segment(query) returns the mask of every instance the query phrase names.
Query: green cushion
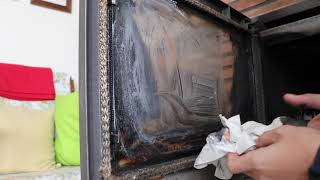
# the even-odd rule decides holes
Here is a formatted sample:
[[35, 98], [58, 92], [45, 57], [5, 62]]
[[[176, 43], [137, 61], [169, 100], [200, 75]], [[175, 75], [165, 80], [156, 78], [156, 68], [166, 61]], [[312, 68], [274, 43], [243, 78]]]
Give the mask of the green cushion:
[[67, 166], [73, 166], [80, 165], [80, 144], [79, 121], [79, 95], [76, 91], [75, 93], [68, 94], [64, 96], [57, 96], [55, 102], [56, 106], [55, 115], [55, 121], [56, 135], [55, 142], [56, 160], [57, 162]]

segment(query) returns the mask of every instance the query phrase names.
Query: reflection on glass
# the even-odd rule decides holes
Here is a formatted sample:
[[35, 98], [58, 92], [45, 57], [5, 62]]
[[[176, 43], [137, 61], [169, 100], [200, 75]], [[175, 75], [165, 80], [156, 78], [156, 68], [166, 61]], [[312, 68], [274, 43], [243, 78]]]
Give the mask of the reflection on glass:
[[[115, 146], [116, 156], [115, 161], [120, 168], [160, 162], [164, 159], [173, 156], [177, 157], [196, 151], [203, 145], [205, 136], [219, 126], [217, 115], [221, 113], [228, 114], [231, 106], [229, 97], [232, 81], [232, 65], [235, 53], [228, 33], [204, 16], [195, 11], [183, 7], [179, 7], [175, 4], [166, 0], [135, 0], [121, 3], [119, 8], [116, 12], [113, 37], [114, 53], [115, 128], [120, 134], [120, 143]], [[231, 67], [226, 71], [225, 63]]]

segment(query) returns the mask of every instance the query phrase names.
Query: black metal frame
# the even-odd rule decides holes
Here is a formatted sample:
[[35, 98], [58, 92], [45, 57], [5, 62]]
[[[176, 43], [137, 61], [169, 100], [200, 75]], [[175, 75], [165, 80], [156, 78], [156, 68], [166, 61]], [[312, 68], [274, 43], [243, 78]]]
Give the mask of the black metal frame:
[[[289, 40], [291, 41], [303, 38], [317, 34], [320, 30], [320, 15], [316, 15], [316, 16], [311, 17], [300, 20], [286, 24], [272, 28], [264, 30], [259, 33], [262, 40], [263, 40], [269, 45], [280, 43], [282, 43]], [[283, 37], [291, 37], [290, 39]]]
[[239, 30], [251, 31], [252, 29], [251, 23], [252, 23], [250, 19], [236, 10], [232, 8], [232, 7], [221, 1], [200, 0], [177, 0], [177, 2], [182, 2], [187, 3], [191, 5], [195, 8], [197, 8], [208, 13], [225, 22], [231, 25], [236, 28], [241, 29]]
[[276, 20], [296, 14], [315, 8], [320, 6], [320, 1], [316, 0], [305, 0], [307, 1], [302, 1], [290, 6], [277, 10], [271, 12], [255, 18], [253, 21], [256, 22], [255, 26], [258, 31], [261, 31], [267, 29], [265, 26], [265, 24]]
[[86, 179], [94, 180], [101, 179], [100, 171], [99, 171], [101, 164], [101, 137], [100, 133], [101, 129], [100, 102], [99, 87], [100, 83], [99, 76], [99, 52], [98, 48], [99, 20], [99, 0], [80, 0], [80, 42], [79, 51], [80, 59], [79, 72], [80, 76], [79, 80], [80, 90], [80, 127], [81, 149], [81, 178], [85, 180]]

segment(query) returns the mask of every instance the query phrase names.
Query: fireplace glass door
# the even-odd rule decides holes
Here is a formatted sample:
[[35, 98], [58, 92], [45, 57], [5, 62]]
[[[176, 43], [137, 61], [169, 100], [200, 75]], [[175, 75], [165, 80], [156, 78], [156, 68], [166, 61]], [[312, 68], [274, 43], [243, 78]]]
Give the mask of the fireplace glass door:
[[249, 33], [241, 32], [186, 4], [165, 0], [120, 0], [113, 11], [112, 20], [111, 55], [111, 70], [112, 84], [110, 88], [112, 92], [112, 151], [113, 165], [115, 172], [120, 172], [130, 169], [152, 165], [192, 155], [196, 155], [205, 143], [205, 138], [208, 134], [221, 128], [219, 113], [228, 116], [240, 113], [244, 120], [254, 119], [252, 78], [250, 74], [251, 54]]

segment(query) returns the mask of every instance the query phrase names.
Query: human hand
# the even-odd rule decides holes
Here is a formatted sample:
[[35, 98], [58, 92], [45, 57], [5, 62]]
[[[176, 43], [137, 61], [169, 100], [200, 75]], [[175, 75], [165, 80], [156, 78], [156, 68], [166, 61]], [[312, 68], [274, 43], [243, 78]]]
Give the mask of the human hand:
[[308, 172], [313, 163], [315, 156], [320, 144], [320, 131], [309, 128], [289, 126], [284, 126], [265, 133], [261, 137], [256, 140], [256, 145], [258, 149], [249, 152], [241, 156], [233, 153], [228, 154], [228, 166], [231, 173], [235, 174], [244, 173], [258, 180], [301, 180], [308, 179]]
[[[303, 105], [309, 108], [316, 109], [320, 110], [320, 94], [309, 94], [297, 95], [291, 94], [287, 94], [283, 96], [284, 101], [293, 106], [298, 107]], [[309, 127], [320, 130], [320, 114], [318, 115], [309, 121], [308, 126]]]

